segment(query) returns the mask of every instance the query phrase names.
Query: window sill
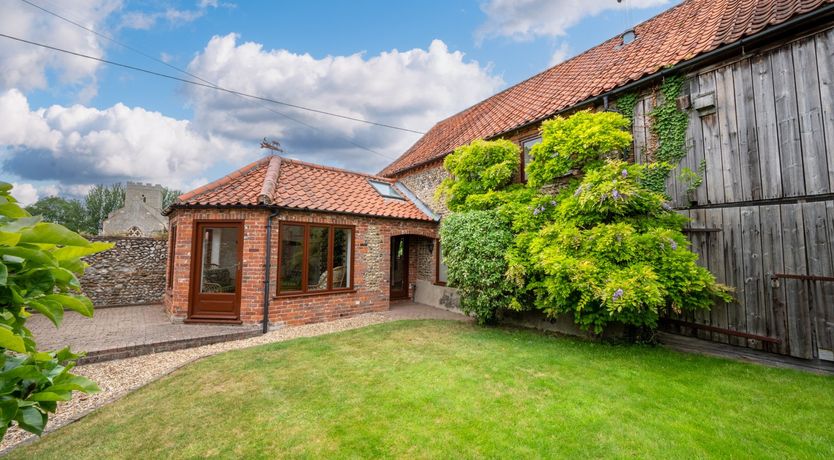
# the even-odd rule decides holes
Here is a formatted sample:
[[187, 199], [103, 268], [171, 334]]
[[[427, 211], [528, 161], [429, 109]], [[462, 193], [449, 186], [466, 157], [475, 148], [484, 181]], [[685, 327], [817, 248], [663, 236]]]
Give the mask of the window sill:
[[317, 292], [296, 293], [280, 294], [273, 296], [271, 300], [278, 300], [290, 298], [297, 298], [310, 297], [331, 295], [346, 294], [350, 294], [358, 292], [356, 289], [346, 289], [344, 290], [336, 290]]
[[437, 286], [444, 286], [444, 287], [448, 284], [445, 282], [435, 281], [433, 284]]

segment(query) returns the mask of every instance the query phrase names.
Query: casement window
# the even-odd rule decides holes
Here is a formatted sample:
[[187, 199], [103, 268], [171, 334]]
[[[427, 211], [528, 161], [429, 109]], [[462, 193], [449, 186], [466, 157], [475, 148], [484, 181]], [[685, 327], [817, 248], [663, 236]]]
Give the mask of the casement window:
[[170, 231], [170, 239], [168, 251], [168, 265], [167, 288], [170, 289], [173, 287], [174, 273], [173, 275], [176, 243], [177, 237], [177, 226], [172, 224]]
[[522, 147], [521, 170], [521, 177], [522, 181], [526, 182], [527, 176], [526, 168], [530, 164], [531, 160], [530, 152], [534, 145], [539, 144], [542, 140], [541, 135], [536, 137], [527, 139], [522, 141]]
[[447, 279], [448, 268], [445, 263], [442, 253], [440, 240], [436, 240], [435, 251], [436, 255], [435, 260], [436, 264], [435, 271], [436, 275], [435, 280], [435, 284], [442, 285], [446, 285]]
[[354, 226], [307, 223], [280, 223], [280, 237], [278, 271], [278, 295], [284, 295], [352, 290], [354, 238]]

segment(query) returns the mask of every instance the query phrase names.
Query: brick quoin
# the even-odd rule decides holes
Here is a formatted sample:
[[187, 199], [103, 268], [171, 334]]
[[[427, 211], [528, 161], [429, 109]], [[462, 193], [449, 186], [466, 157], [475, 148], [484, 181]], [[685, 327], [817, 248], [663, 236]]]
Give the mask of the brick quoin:
[[[436, 222], [362, 216], [346, 214], [281, 210], [273, 221], [269, 303], [269, 323], [275, 325], [297, 325], [329, 321], [364, 313], [389, 310], [390, 264], [391, 236], [412, 235], [409, 239], [409, 284], [413, 284], [419, 276], [426, 274], [428, 248], [437, 236]], [[188, 316], [192, 266], [192, 245], [196, 221], [218, 220], [243, 222], [241, 299], [239, 320], [247, 324], [260, 323], [263, 317], [263, 299], [266, 241], [266, 224], [270, 211], [266, 208], [176, 208], [169, 216], [171, 225], [178, 227], [174, 244], [173, 287], [166, 290], [164, 301], [166, 311], [174, 320], [185, 320]], [[351, 225], [355, 226], [354, 245], [354, 287], [352, 291], [288, 297], [276, 296], [281, 221]]]

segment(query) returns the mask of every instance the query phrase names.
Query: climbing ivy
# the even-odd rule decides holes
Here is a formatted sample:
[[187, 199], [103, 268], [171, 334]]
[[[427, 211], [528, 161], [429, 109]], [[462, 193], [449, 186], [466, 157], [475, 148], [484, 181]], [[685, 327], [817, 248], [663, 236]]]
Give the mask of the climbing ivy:
[[630, 125], [633, 125], [634, 117], [634, 111], [638, 100], [638, 96], [636, 93], [632, 92], [621, 95], [616, 101], [616, 107], [617, 111], [628, 119]]
[[658, 146], [654, 154], [654, 162], [658, 165], [644, 175], [643, 180], [647, 187], [660, 193], [665, 193], [665, 183], [669, 173], [674, 167], [685, 155], [686, 130], [688, 123], [688, 115], [677, 107], [676, 100], [682, 90], [685, 80], [680, 76], [673, 76], [666, 79], [661, 85], [660, 90], [663, 98], [662, 103], [649, 113], [652, 118], [652, 131], [657, 138]]

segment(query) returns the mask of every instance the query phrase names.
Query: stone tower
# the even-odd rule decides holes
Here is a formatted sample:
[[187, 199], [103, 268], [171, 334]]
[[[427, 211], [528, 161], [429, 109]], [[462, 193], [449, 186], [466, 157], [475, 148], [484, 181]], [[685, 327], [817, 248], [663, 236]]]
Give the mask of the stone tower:
[[167, 231], [168, 220], [162, 215], [163, 193], [163, 186], [157, 185], [128, 182], [125, 191], [125, 203], [123, 207], [110, 213], [103, 223], [101, 234], [107, 236], [124, 236], [143, 237], [156, 236]]

